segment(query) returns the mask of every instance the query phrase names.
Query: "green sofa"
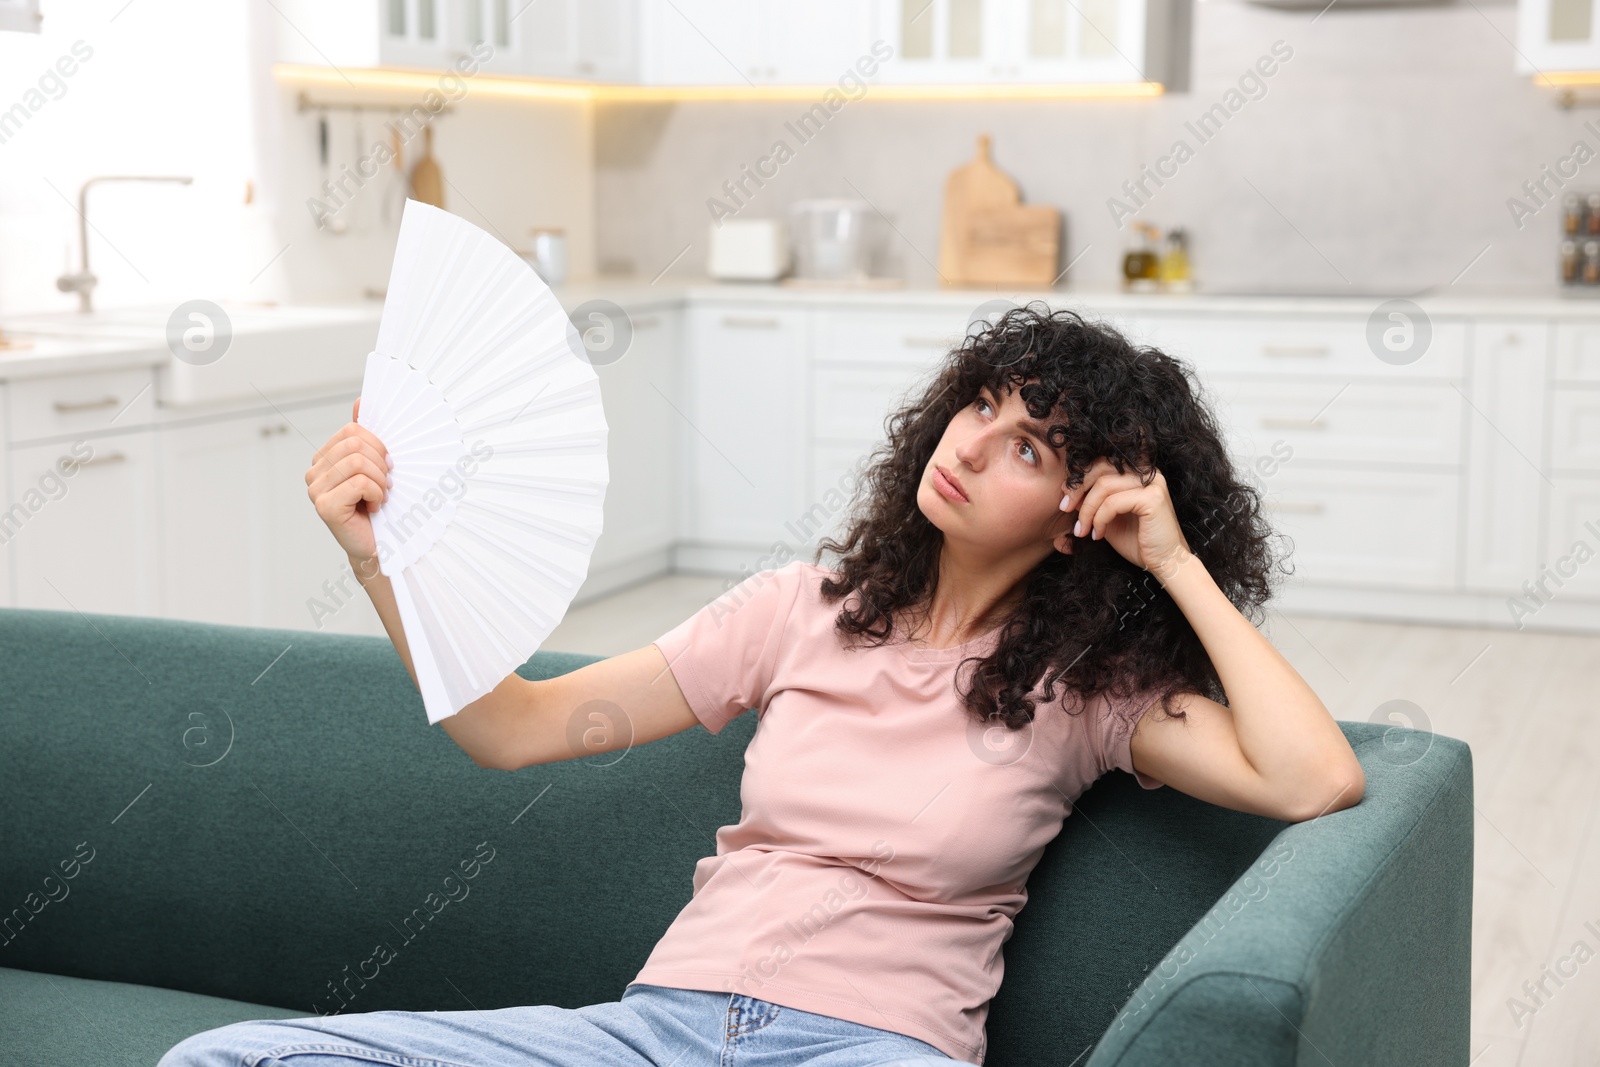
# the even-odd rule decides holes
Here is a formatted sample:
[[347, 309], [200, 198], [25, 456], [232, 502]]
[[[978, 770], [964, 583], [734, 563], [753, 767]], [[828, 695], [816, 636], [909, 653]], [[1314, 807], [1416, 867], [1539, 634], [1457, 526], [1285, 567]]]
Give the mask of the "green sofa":
[[[716, 827], [738, 820], [742, 752], [757, 722], [745, 714], [716, 736], [698, 728], [629, 750], [504, 773], [478, 768], [426, 714], [388, 640], [69, 612], [0, 609], [0, 796], [5, 816], [0, 838], [0, 1063], [41, 1067], [150, 1066], [184, 1036], [238, 1020], [379, 1009], [452, 1010], [543, 1003], [572, 1006], [617, 999], [689, 895], [695, 860], [712, 852]], [[1467, 1061], [1473, 814], [1469, 747], [1437, 734], [1341, 722], [1367, 773], [1367, 794], [1358, 806], [1294, 826], [1209, 805], [1169, 789], [1142, 791], [1128, 774], [1111, 773], [1086, 793], [1030, 879], [1030, 897], [1005, 948], [1006, 978], [990, 1009], [988, 1065], [1139, 1065], [1464, 1065]], [[572, 671], [594, 657], [540, 651], [519, 673], [541, 678]]]

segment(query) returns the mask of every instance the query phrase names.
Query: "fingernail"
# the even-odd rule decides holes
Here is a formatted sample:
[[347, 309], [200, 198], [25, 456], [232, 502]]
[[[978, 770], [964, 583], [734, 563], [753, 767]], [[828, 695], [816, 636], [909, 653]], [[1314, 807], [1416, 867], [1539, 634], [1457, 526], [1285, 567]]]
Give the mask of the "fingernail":
[[1075, 522], [1073, 530], [1075, 536], [1082, 536], [1081, 523], [1081, 519]]
[[391, 476], [387, 476], [387, 485], [392, 488], [394, 483], [393, 482], [392, 474]]
[[388, 454], [386, 457], [387, 465], [391, 470], [395, 466], [395, 462], [394, 458], [392, 454]]

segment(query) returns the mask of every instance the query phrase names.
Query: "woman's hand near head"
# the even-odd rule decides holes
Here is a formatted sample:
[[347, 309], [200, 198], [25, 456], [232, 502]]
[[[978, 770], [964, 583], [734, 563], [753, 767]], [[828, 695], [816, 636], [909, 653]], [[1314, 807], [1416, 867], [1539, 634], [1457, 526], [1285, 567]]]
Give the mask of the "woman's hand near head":
[[1063, 511], [1077, 510], [1078, 525], [1075, 534], [1096, 539], [1104, 538], [1119, 554], [1165, 581], [1192, 553], [1179, 525], [1164, 476], [1158, 469], [1148, 485], [1141, 484], [1140, 475], [1132, 470], [1119, 474], [1107, 458], [1099, 456], [1089, 468], [1082, 486], [1066, 493], [1060, 505]]
[[392, 462], [382, 442], [369, 430], [355, 422], [361, 401], [358, 397], [352, 408], [352, 420], [332, 435], [315, 457], [305, 476], [309, 498], [341, 547], [354, 561], [369, 561], [377, 555], [377, 549], [370, 513], [385, 500], [391, 480], [389, 473]]

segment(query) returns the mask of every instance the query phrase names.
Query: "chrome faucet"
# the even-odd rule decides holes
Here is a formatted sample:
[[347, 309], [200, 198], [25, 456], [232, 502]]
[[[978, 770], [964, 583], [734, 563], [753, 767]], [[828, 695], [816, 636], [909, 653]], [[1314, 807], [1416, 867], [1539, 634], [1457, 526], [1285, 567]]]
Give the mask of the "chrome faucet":
[[80, 249], [80, 271], [61, 275], [56, 281], [57, 289], [63, 293], [75, 292], [79, 295], [81, 312], [86, 314], [92, 311], [92, 291], [97, 283], [97, 278], [89, 269], [89, 257], [87, 207], [87, 193], [90, 187], [98, 182], [119, 181], [165, 182], [189, 184], [194, 180], [189, 176], [98, 176], [86, 180], [80, 188], [78, 205]]

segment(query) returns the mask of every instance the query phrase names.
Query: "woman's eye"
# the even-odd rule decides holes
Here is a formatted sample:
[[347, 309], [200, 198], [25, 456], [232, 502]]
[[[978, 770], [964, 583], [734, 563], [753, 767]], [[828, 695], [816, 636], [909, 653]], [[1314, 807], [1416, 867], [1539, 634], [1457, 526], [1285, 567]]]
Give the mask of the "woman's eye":
[[1038, 459], [1036, 451], [1030, 441], [1024, 440], [1020, 442], [1021, 447], [1026, 449], [1034, 457], [1028, 461], [1037, 465]]

